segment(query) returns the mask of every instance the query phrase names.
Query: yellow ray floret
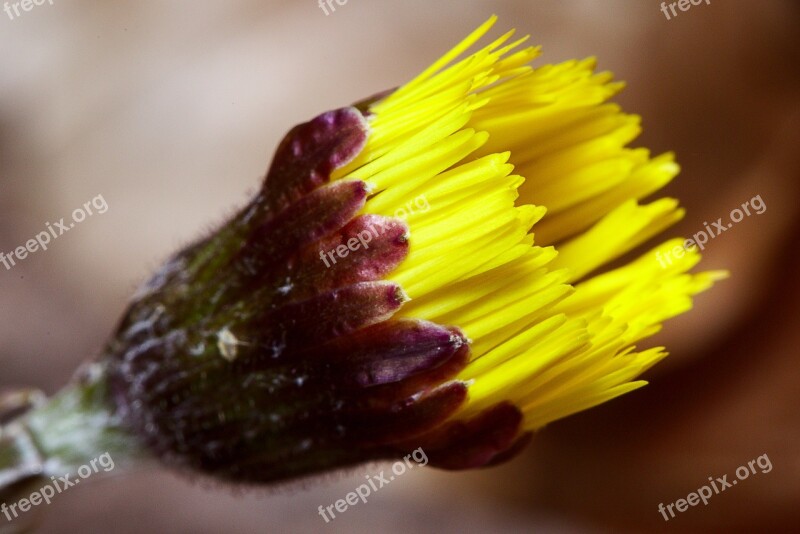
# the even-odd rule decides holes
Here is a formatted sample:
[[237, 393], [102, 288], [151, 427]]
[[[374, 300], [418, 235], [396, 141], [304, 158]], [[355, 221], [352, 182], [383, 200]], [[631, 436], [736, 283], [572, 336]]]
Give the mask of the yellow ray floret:
[[532, 429], [601, 403], [645, 384], [635, 378], [667, 354], [659, 347], [637, 352], [633, 344], [657, 332], [662, 321], [689, 310], [692, 296], [708, 287], [725, 273], [686, 274], [700, 259], [694, 250], [664, 267], [656, 258], [682, 241], [669, 241], [624, 266], [592, 277], [596, 271], [663, 231], [684, 215], [674, 199], [663, 198], [642, 205], [638, 202], [669, 182], [679, 171], [671, 153], [651, 157], [647, 150], [626, 147], [640, 132], [639, 119], [606, 102], [623, 87], [608, 73], [594, 73], [594, 58], [533, 68], [528, 65], [540, 53], [537, 47], [521, 47], [528, 37], [511, 42], [512, 31], [462, 60], [457, 58], [486, 34], [495, 21], [494, 16], [424, 72], [369, 108], [371, 136], [358, 158], [334, 174], [334, 179], [361, 179], [374, 187], [364, 212], [405, 218], [411, 230], [408, 258], [390, 275], [412, 298], [398, 314], [460, 327], [471, 340], [471, 361], [457, 378], [469, 382], [469, 400], [456, 418], [467, 418], [500, 401], [511, 401], [523, 411], [525, 429]]

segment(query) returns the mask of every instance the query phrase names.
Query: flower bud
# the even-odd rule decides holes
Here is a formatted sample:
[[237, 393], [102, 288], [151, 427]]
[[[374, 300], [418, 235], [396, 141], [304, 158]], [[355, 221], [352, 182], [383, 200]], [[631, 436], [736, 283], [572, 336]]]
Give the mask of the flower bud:
[[[213, 234], [178, 253], [164, 265], [137, 295], [109, 346], [107, 361], [112, 394], [122, 418], [158, 457], [170, 464], [234, 480], [258, 482], [278, 480], [404, 452], [400, 444], [434, 430], [463, 404], [468, 390], [463, 382], [449, 380], [467, 364], [468, 344], [460, 330], [421, 320], [391, 318], [408, 299], [400, 285], [381, 279], [405, 259], [408, 252], [407, 227], [402, 220], [360, 213], [369, 190], [361, 181], [329, 182], [330, 173], [356, 156], [367, 140], [368, 126], [357, 108], [345, 108], [324, 114], [292, 130], [279, 147], [262, 189], [244, 209]], [[448, 438], [436, 435], [436, 446], [441, 449]], [[358, 245], [360, 254], [349, 254]]]

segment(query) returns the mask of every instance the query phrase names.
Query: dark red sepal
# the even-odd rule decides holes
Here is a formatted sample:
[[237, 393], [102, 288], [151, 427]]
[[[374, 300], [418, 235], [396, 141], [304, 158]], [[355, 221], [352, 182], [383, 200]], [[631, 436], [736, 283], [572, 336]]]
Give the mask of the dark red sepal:
[[429, 459], [430, 464], [440, 468], [452, 470], [470, 469], [494, 464], [508, 459], [524, 447], [527, 437], [523, 437], [520, 442], [521, 425], [523, 418], [521, 411], [511, 403], [501, 403], [483, 411], [478, 415], [468, 420], [451, 422], [425, 436], [420, 436], [406, 444], [409, 448], [422, 447]]

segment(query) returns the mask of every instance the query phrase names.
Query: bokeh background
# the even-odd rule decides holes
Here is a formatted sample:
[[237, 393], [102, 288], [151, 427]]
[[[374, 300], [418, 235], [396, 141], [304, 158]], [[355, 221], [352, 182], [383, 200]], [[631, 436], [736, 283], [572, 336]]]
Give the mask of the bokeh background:
[[[703, 268], [729, 268], [733, 277], [698, 298], [694, 312], [670, 322], [651, 344], [667, 344], [672, 356], [647, 374], [651, 385], [610, 403], [554, 424], [537, 434], [527, 452], [505, 466], [465, 474], [416, 468], [326, 525], [317, 512], [387, 466], [365, 466], [297, 487], [243, 494], [224, 487], [202, 487], [168, 472], [153, 471], [84, 485], [59, 496], [43, 510], [36, 530], [43, 532], [338, 532], [528, 532], [787, 530], [800, 526], [800, 280], [800, 157], [797, 152], [800, 6], [795, 0], [714, 0], [666, 20], [657, 1], [613, 0], [506, 1], [350, 0], [327, 17], [314, 0], [54, 1], [11, 20], [0, 12], [0, 250], [8, 252], [100, 193], [110, 210], [94, 216], [8, 272], [0, 266], [0, 387], [32, 384], [52, 394], [83, 360], [97, 353], [136, 286], [174, 250], [223, 220], [254, 191], [282, 134], [299, 121], [404, 82], [493, 13], [501, 17], [494, 34], [513, 26], [545, 47], [538, 64], [594, 55], [629, 86], [615, 101], [643, 116], [644, 133], [633, 145], [676, 151], [683, 171], [665, 193], [680, 197], [689, 214], [668, 236], [689, 235], [758, 194], [768, 208], [708, 243]], [[656, 509], [766, 452], [774, 470], [751, 478], [665, 524]]]

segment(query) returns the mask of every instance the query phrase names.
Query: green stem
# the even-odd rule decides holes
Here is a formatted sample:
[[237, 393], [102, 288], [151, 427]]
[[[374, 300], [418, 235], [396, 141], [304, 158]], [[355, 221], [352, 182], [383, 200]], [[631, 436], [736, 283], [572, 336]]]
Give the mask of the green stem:
[[149, 459], [134, 437], [121, 425], [107, 394], [104, 364], [92, 363], [83, 367], [72, 382], [48, 401], [35, 403], [32, 395], [25, 406], [19, 401], [26, 396], [18, 393], [11, 402], [8, 396], [0, 404], [0, 412], [4, 407], [16, 410], [30, 406], [30, 410], [18, 416], [0, 428], [0, 501], [9, 503], [26, 496], [26, 492], [36, 481], [49, 482], [52, 476], [58, 477], [69, 474], [75, 479], [79, 468], [104, 455], [108, 458], [102, 468], [93, 468], [91, 478], [95, 479], [128, 471]]

